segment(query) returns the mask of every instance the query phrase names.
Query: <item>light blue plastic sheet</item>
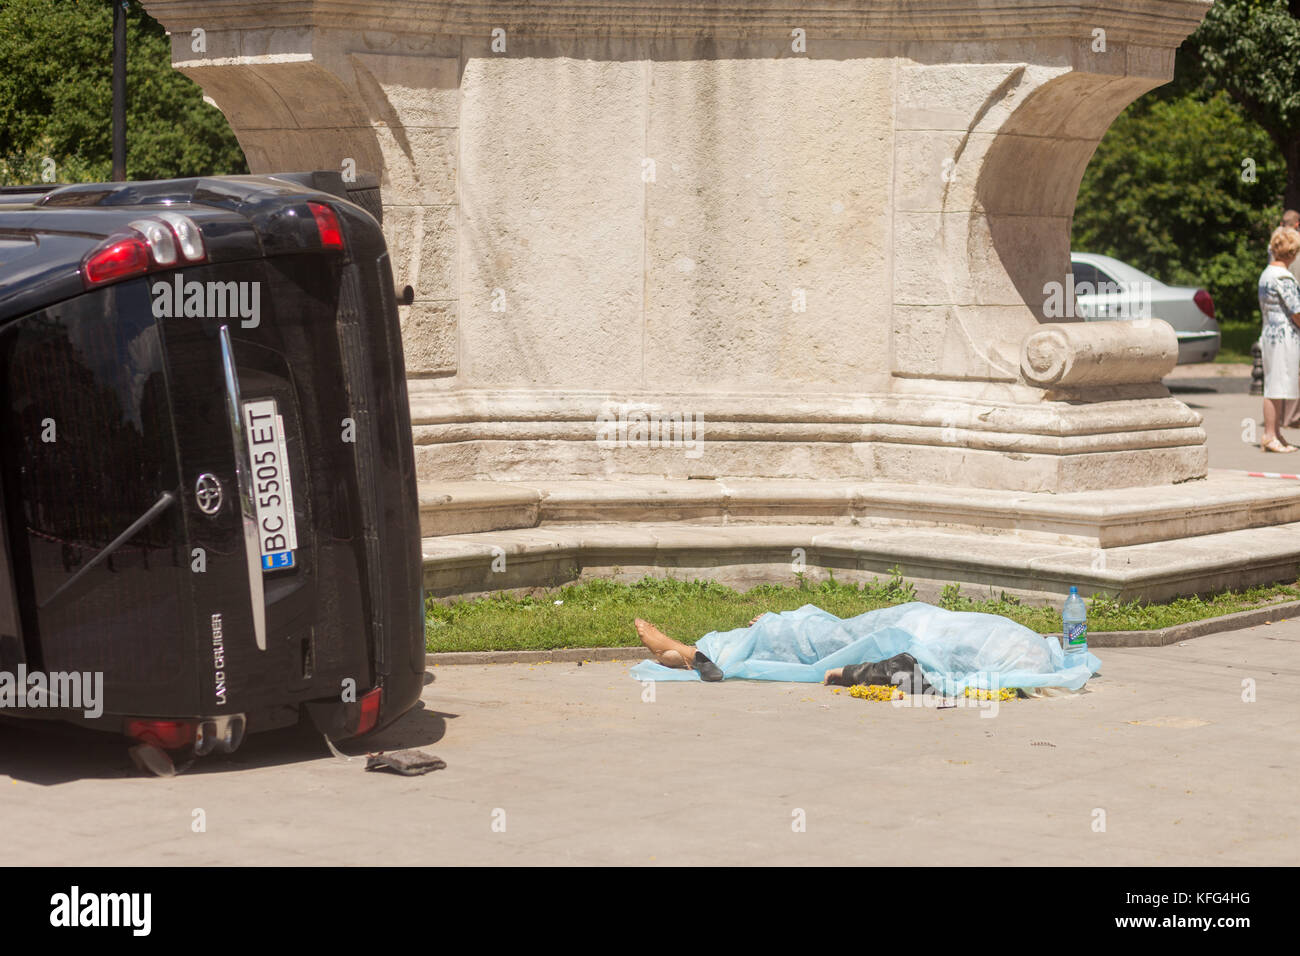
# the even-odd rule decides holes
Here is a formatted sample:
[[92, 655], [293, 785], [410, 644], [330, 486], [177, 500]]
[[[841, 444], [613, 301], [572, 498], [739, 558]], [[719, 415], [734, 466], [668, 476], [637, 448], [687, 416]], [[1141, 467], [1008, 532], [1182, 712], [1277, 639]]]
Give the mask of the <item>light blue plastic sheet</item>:
[[[806, 682], [822, 682], [826, 670], [851, 664], [882, 661], [902, 652], [913, 655], [930, 683], [943, 695], [960, 695], [968, 686], [982, 689], [1052, 687], [1079, 690], [1100, 667], [1100, 661], [1089, 652], [1083, 664], [1066, 668], [1059, 638], [1043, 636], [1005, 617], [981, 613], [948, 611], [919, 601], [841, 619], [811, 604], [793, 611], [765, 614], [751, 627], [707, 634], [694, 645], [719, 666], [726, 678]], [[700, 680], [697, 671], [667, 668], [653, 661], [643, 661], [631, 668], [631, 677], [641, 681]]]

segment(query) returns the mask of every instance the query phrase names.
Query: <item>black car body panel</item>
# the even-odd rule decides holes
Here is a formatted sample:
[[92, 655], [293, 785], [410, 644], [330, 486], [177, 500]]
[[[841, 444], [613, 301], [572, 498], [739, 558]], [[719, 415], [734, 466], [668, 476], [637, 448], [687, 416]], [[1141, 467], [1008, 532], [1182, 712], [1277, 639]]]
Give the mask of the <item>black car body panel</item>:
[[[424, 649], [418, 511], [409, 411], [392, 275], [380, 226], [364, 209], [286, 178], [247, 176], [64, 187], [40, 194], [0, 194], [0, 521], [0, 669], [103, 672], [106, 726], [116, 717], [193, 718], [245, 714], [250, 732], [294, 722], [304, 704], [337, 734], [356, 730], [357, 697], [381, 687], [379, 726], [412, 707], [423, 685]], [[254, 625], [256, 590], [239, 502], [241, 448], [230, 419], [269, 399], [279, 416], [298, 539], [292, 567], [259, 571], [265, 622], [262, 648]], [[162, 211], [183, 215], [200, 229], [206, 257], [88, 290], [82, 271], [86, 256], [136, 222]], [[308, 202], [328, 205], [337, 217], [345, 248], [326, 248]], [[200, 507], [199, 479], [219, 485], [224, 498], [212, 515]], [[234, 413], [222, 338], [232, 354], [241, 409]], [[106, 558], [95, 558], [152, 509], [152, 517]]]

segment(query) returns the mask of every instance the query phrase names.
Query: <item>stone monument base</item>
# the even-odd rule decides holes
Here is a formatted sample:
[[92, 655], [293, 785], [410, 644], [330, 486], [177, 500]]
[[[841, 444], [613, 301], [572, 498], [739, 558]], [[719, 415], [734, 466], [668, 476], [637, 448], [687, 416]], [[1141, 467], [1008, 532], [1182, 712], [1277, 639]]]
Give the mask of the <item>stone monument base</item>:
[[869, 575], [899, 564], [911, 578], [1055, 595], [1069, 586], [1153, 598], [1295, 576], [1296, 492], [1207, 474], [1200, 418], [1159, 385], [1179, 355], [1175, 331], [1143, 308], [1119, 321], [1083, 321], [1075, 304], [1069, 238], [1079, 183], [1101, 137], [1129, 102], [1173, 78], [1175, 51], [1207, 12], [1205, 0], [834, 0], [554, 2], [144, 0], [171, 33], [173, 61], [224, 111], [255, 173], [315, 168], [378, 176], [395, 282], [412, 293], [400, 310], [419, 471], [426, 484], [427, 584], [438, 595], [532, 586], [579, 574], [667, 571], [736, 581], [793, 580], [792, 568]]
[[892, 393], [836, 396], [773, 392], [765, 395], [686, 394], [620, 394], [616, 402], [606, 393], [519, 390], [439, 392], [422, 381], [412, 381], [412, 416], [419, 474], [429, 480], [547, 481], [601, 478], [613, 480], [748, 478], [890, 481], [1057, 493], [1182, 482], [1205, 476], [1208, 458], [1199, 416], [1157, 383], [1052, 391], [999, 383], [951, 383], [940, 393], [931, 381], [910, 391], [902, 380]]
[[645, 575], [714, 579], [741, 588], [767, 582], [793, 584], [800, 579], [870, 580], [898, 566], [923, 598], [934, 599], [945, 584], [958, 583], [967, 596], [1010, 594], [1029, 600], [1059, 602], [1072, 584], [1084, 594], [1106, 593], [1122, 600], [1155, 600], [1295, 580], [1300, 566], [1300, 486], [1212, 470], [1207, 478], [1176, 485], [1047, 495], [889, 482], [736, 480], [497, 482], [422, 482], [421, 490], [426, 590], [436, 599], [556, 585], [589, 576], [633, 580]]

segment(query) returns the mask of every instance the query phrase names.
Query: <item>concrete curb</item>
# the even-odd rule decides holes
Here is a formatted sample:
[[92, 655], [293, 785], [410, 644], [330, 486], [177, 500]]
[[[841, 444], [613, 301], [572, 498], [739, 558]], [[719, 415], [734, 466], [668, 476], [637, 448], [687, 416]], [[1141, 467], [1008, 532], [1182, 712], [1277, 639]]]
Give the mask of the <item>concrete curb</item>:
[[[1088, 635], [1089, 647], [1100, 648], [1161, 647], [1209, 634], [1261, 625], [1300, 616], [1300, 601], [1292, 601], [1149, 631], [1095, 632]], [[489, 651], [426, 653], [426, 666], [452, 665], [635, 660], [642, 660], [651, 656], [646, 647], [571, 648], [548, 650]]]
[[1165, 646], [1200, 636], [1261, 625], [1300, 616], [1300, 601], [1290, 601], [1222, 616], [1195, 621], [1156, 630], [1088, 633], [1089, 645], [1097, 647], [1142, 647]]
[[472, 664], [489, 664], [633, 660], [645, 659], [651, 656], [649, 650], [642, 646], [629, 647], [569, 648], [550, 650], [484, 651], [430, 653], [426, 655], [426, 666]]

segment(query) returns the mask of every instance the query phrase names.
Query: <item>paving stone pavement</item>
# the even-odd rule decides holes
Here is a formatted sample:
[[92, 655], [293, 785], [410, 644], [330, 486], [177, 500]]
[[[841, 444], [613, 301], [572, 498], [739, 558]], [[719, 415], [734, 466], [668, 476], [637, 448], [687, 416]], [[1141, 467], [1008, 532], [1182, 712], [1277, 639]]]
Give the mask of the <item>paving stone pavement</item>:
[[[1262, 397], [1249, 395], [1250, 377], [1229, 377], [1172, 377], [1164, 381], [1174, 396], [1202, 415], [1206, 432], [1210, 468], [1231, 470], [1300, 473], [1300, 454], [1286, 455], [1264, 453], [1259, 446], [1258, 436], [1262, 431]], [[1293, 441], [1300, 440], [1300, 436], [1283, 430]]]
[[[1201, 637], [1170, 647], [1102, 650], [1103, 674], [1077, 697], [1012, 701], [996, 709], [907, 707], [858, 700], [821, 686], [742, 682], [654, 685], [653, 701], [618, 661], [442, 666], [433, 668], [419, 708], [364, 745], [344, 745], [352, 760], [333, 757], [319, 739], [302, 730], [253, 735], [235, 756], [208, 758], [174, 779], [145, 778], [132, 768], [121, 739], [71, 728], [0, 725], [0, 864], [535, 864], [988, 863], [1061, 864], [1294, 864], [1300, 860], [1296, 701], [1300, 691], [1300, 620]], [[1289, 471], [1291, 456], [1266, 456], [1241, 440], [1242, 420], [1259, 413], [1246, 381], [1183, 377], [1170, 384], [1205, 416], [1213, 467]], [[447, 761], [447, 768], [415, 779], [363, 771], [364, 751], [424, 747]]]
[[[208, 758], [175, 779], [145, 778], [131, 768], [121, 741], [79, 730], [0, 728], [0, 863], [83, 864], [785, 864], [1295, 864], [1300, 857], [1296, 701], [1300, 685], [1300, 620], [1154, 647], [1102, 651], [1103, 675], [1075, 697], [1013, 701], [992, 709], [909, 707], [859, 700], [818, 685], [741, 682], [654, 685], [653, 701], [619, 661], [433, 667], [420, 708], [352, 753], [416, 745], [445, 759], [448, 768], [414, 779], [363, 771], [364, 758], [333, 758], [318, 739], [298, 730], [251, 737], [235, 756]], [[207, 831], [193, 832], [199, 809]]]

